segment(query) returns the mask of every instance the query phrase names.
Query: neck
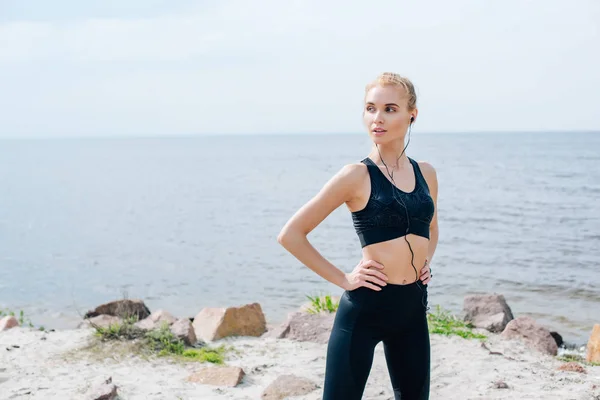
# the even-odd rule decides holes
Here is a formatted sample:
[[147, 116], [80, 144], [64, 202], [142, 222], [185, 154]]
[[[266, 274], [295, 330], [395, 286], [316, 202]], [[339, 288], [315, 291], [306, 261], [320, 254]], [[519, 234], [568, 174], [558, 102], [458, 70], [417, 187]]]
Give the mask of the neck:
[[405, 145], [403, 138], [399, 140], [381, 145], [374, 145], [373, 149], [370, 156], [375, 162], [387, 165], [388, 168], [393, 169], [397, 169], [401, 168], [409, 163], [406, 151], [403, 152]]

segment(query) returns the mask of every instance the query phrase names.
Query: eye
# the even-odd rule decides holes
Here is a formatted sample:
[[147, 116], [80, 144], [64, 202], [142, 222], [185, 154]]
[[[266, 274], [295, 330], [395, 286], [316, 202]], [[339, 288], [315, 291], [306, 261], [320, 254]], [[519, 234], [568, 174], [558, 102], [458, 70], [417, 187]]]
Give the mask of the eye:
[[374, 109], [374, 107], [369, 105], [369, 106], [366, 107], [366, 109], [368, 112], [372, 112]]
[[386, 110], [386, 112], [396, 112], [396, 109], [393, 107], [387, 107]]

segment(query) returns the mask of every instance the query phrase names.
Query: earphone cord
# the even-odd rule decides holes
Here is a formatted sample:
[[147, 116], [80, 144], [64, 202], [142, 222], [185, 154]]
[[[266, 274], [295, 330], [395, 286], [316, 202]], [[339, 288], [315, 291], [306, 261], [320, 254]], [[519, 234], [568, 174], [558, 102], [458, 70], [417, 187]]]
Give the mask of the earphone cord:
[[[406, 234], [403, 236], [408, 246], [411, 253], [411, 264], [415, 272], [417, 285], [423, 292], [422, 303], [426, 310], [424, 311], [428, 312], [430, 308], [425, 300], [424, 302], [425, 292], [419, 283], [419, 279], [418, 272], [414, 264], [414, 253], [411, 245], [407, 238], [410, 228], [410, 221], [408, 211], [406, 205], [401, 199], [397, 198], [393, 189], [397, 187], [393, 178], [393, 173], [390, 173], [387, 165], [383, 159], [380, 152], [379, 147], [376, 145], [380, 158], [386, 169], [388, 176], [390, 176], [391, 182], [394, 187], [392, 190], [392, 197], [404, 208], [406, 213], [407, 227]], [[410, 142], [411, 124], [409, 127], [409, 136], [408, 141], [399, 157], [397, 159], [397, 163], [404, 153]], [[415, 186], [416, 184], [416, 175], [415, 173]]]

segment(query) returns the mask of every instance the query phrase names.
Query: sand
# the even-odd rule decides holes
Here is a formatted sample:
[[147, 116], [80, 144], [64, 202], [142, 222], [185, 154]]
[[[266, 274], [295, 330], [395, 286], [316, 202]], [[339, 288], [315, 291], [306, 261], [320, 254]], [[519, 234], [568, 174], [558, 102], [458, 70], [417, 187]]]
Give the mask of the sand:
[[[242, 383], [234, 388], [218, 387], [188, 382], [184, 379], [204, 364], [183, 363], [165, 358], [144, 358], [120, 351], [108, 358], [101, 358], [97, 352], [85, 350], [95, 340], [92, 329], [79, 329], [44, 332], [19, 327], [0, 333], [0, 399], [84, 399], [92, 386], [110, 376], [118, 387], [119, 399], [127, 400], [174, 399], [259, 399], [264, 389], [277, 377], [284, 374], [293, 374], [307, 378], [320, 386], [310, 394], [293, 399], [315, 400], [321, 398], [325, 361], [326, 345], [264, 338], [229, 338], [215, 342], [234, 346], [239, 354], [231, 353], [226, 360], [227, 364], [242, 367], [247, 374]], [[492, 354], [477, 340], [432, 335], [432, 368], [431, 399], [515, 399], [600, 400], [600, 367], [585, 366], [587, 373], [567, 372], [556, 370], [563, 363], [554, 357], [541, 354], [516, 341], [508, 341], [492, 334], [486, 342], [488, 349], [503, 355]], [[363, 399], [394, 399], [382, 349], [380, 344], [376, 349], [375, 358]], [[495, 388], [495, 381], [503, 381], [509, 386], [505, 389]]]

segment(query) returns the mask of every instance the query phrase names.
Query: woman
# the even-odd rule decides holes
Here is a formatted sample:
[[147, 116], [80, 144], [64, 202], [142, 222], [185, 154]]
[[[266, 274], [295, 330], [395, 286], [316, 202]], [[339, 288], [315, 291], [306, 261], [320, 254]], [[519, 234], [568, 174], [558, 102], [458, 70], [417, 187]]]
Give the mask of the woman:
[[[363, 120], [373, 144], [372, 152], [359, 163], [346, 165], [327, 182], [317, 195], [299, 209], [283, 228], [278, 237], [279, 243], [304, 264], [326, 280], [344, 289], [328, 344], [323, 400], [361, 399], [370, 372], [375, 346], [382, 342], [395, 397], [402, 400], [429, 399], [430, 346], [426, 315], [427, 307], [427, 285], [431, 278], [429, 266], [438, 241], [436, 170], [428, 163], [415, 161], [406, 155], [405, 137], [417, 117], [416, 96], [413, 84], [409, 80], [394, 73], [384, 73], [366, 87]], [[351, 273], [345, 273], [326, 260], [307, 240], [307, 235], [331, 213], [343, 203], [349, 210], [362, 247], [362, 259]], [[422, 266], [418, 274], [416, 265]]]

